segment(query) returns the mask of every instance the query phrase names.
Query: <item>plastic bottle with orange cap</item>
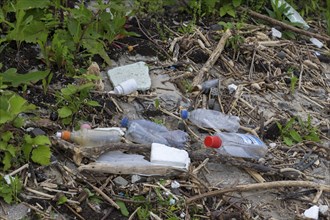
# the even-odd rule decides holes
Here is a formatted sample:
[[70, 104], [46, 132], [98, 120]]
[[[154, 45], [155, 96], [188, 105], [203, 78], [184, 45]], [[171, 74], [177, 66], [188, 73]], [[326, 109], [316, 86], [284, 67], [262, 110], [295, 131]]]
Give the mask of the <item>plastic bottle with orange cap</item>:
[[267, 152], [267, 145], [263, 142], [257, 137], [253, 135], [248, 134], [234, 133], [218, 132], [214, 135], [205, 137], [204, 142], [205, 146], [213, 148], [220, 154], [237, 157], [257, 159], [264, 157]]
[[84, 128], [79, 129], [81, 130], [71, 132], [69, 131], [56, 132], [56, 137], [65, 140], [73, 142], [82, 146], [100, 146], [109, 143], [115, 143], [120, 142], [123, 134], [119, 130], [115, 129], [107, 130], [100, 130]]

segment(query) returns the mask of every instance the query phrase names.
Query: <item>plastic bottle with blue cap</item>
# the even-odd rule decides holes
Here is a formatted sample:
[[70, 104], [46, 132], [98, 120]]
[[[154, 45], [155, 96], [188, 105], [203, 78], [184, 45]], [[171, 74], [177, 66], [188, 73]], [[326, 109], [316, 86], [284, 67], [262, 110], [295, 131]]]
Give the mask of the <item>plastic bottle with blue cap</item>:
[[257, 159], [264, 157], [267, 152], [267, 145], [257, 137], [253, 135], [248, 134], [234, 133], [218, 132], [214, 135], [205, 137], [204, 141], [204, 145], [207, 147], [214, 148], [220, 154], [236, 157], [248, 158]]
[[206, 109], [198, 109], [192, 110], [190, 113], [188, 110], [184, 109], [182, 110], [181, 111], [181, 118], [185, 120], [187, 119], [194, 124], [200, 127], [205, 128], [209, 128], [229, 131], [230, 132], [237, 132], [240, 126], [239, 121], [240, 121], [239, 117], [224, 114], [218, 111]]
[[173, 147], [180, 148], [184, 147], [189, 138], [188, 134], [184, 131], [178, 130], [169, 131], [166, 127], [148, 120], [142, 119], [129, 120], [126, 116], [121, 122], [121, 126], [127, 128], [125, 136], [127, 139], [134, 142], [143, 144], [158, 143]]

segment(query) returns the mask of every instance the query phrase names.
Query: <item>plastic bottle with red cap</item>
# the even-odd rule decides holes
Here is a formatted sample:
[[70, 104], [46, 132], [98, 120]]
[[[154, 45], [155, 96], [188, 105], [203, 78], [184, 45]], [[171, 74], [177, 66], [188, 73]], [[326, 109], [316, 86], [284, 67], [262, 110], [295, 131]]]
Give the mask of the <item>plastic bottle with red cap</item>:
[[189, 112], [187, 110], [183, 109], [182, 111], [181, 109], [181, 118], [185, 120], [186, 119], [187, 119], [197, 126], [205, 128], [210, 128], [224, 130], [231, 132], [237, 132], [240, 126], [239, 121], [240, 121], [239, 117], [235, 116], [229, 115], [224, 114], [218, 111], [207, 109], [196, 109]]
[[99, 130], [84, 128], [79, 129], [81, 130], [71, 132], [69, 131], [56, 132], [56, 137], [65, 140], [73, 142], [82, 146], [99, 146], [111, 143], [121, 142], [122, 133], [118, 130], [115, 129], [111, 130]]
[[267, 145], [263, 142], [257, 137], [253, 135], [248, 134], [234, 133], [218, 132], [214, 135], [205, 137], [204, 142], [205, 146], [215, 148], [218, 153], [221, 154], [236, 157], [248, 158], [257, 159], [264, 157], [267, 151]]

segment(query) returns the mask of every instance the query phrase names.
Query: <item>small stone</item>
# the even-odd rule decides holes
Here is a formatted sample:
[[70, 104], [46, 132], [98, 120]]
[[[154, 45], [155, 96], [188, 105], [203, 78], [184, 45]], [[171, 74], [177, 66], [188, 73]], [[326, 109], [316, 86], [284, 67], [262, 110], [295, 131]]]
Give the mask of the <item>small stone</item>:
[[31, 131], [31, 135], [33, 138], [37, 136], [43, 135], [47, 134], [41, 129], [39, 128], [35, 128]]
[[281, 51], [277, 53], [277, 57], [281, 58], [279, 59], [284, 59], [286, 56], [285, 52]]
[[308, 218], [317, 220], [319, 216], [319, 207], [315, 205], [310, 208], [306, 210], [305, 209], [304, 216]]
[[128, 181], [122, 177], [120, 176], [117, 177], [113, 180], [115, 184], [119, 185], [120, 186], [124, 186], [128, 185]]
[[141, 180], [142, 179], [141, 176], [135, 174], [131, 176], [131, 183], [135, 183]]
[[233, 84], [229, 84], [231, 85], [228, 85], [228, 89], [230, 94], [236, 91], [237, 89], [237, 85]]

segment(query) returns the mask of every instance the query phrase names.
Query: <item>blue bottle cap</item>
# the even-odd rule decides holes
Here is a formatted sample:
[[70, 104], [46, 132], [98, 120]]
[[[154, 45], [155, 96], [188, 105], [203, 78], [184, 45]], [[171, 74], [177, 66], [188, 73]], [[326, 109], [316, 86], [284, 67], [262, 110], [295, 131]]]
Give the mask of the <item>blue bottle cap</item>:
[[187, 119], [189, 114], [188, 110], [184, 109], [182, 110], [181, 111], [181, 118], [183, 119]]
[[128, 117], [124, 117], [121, 121], [121, 126], [123, 127], [127, 127], [129, 122], [129, 118]]

